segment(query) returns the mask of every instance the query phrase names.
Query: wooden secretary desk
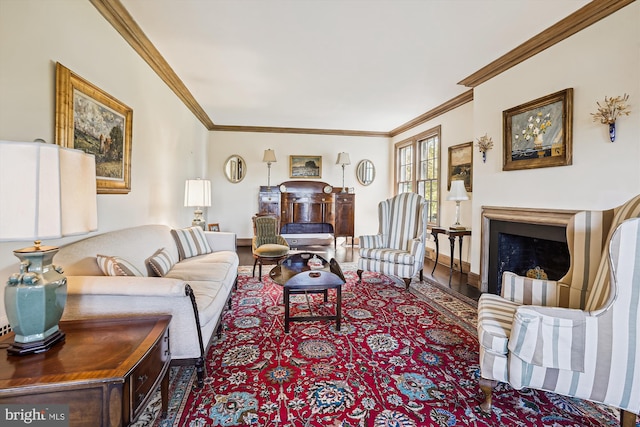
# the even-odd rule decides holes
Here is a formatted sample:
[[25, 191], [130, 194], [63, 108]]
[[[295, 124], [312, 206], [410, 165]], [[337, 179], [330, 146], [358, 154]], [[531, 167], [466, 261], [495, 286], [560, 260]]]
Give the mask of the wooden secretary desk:
[[338, 237], [351, 237], [353, 246], [354, 237], [355, 193], [341, 193], [342, 187], [335, 188], [325, 182], [315, 181], [286, 181], [276, 186], [269, 187], [261, 186], [259, 194], [259, 213], [275, 215], [280, 218], [280, 229], [282, 234], [329, 233], [334, 234], [334, 246]]

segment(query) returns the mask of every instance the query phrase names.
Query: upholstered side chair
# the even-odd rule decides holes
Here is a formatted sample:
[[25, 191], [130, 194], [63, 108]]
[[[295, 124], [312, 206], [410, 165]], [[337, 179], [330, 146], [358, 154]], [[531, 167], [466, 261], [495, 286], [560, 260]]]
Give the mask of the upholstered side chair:
[[557, 281], [524, 278], [509, 272], [503, 274], [502, 296], [483, 293], [478, 302], [478, 337], [480, 344], [480, 386], [486, 396], [480, 408], [490, 414], [492, 405], [492, 388], [499, 382], [507, 383], [516, 389], [532, 388], [607, 404], [621, 409], [621, 425], [635, 426], [635, 419], [640, 410], [640, 220], [640, 195], [622, 205], [609, 211], [586, 211], [577, 213], [567, 226], [567, 239], [571, 259], [568, 273]]
[[288, 243], [284, 237], [279, 234], [279, 218], [275, 216], [265, 215], [257, 215], [252, 218], [254, 231], [254, 236], [252, 240], [252, 252], [254, 259], [254, 263], [252, 276], [255, 277], [256, 264], [259, 266], [259, 280], [262, 281], [262, 266], [264, 262], [271, 263], [276, 263], [287, 256], [290, 248]]
[[413, 277], [419, 274], [420, 280], [423, 280], [423, 270], [425, 251], [425, 243], [427, 238], [427, 217], [428, 213], [426, 201], [423, 197], [415, 193], [402, 193], [379, 203], [378, 207], [379, 229], [378, 234], [359, 236], [360, 247], [357, 274], [361, 283], [363, 271], [376, 272], [402, 278], [407, 290]]

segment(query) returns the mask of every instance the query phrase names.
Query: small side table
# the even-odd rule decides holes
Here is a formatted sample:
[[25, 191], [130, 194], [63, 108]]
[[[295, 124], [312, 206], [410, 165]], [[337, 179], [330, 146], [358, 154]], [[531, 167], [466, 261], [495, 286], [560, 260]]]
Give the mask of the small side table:
[[459, 242], [460, 273], [462, 274], [462, 256], [463, 236], [471, 236], [472, 232], [468, 229], [462, 230], [456, 230], [443, 227], [431, 227], [431, 234], [434, 236], [436, 248], [436, 256], [434, 266], [431, 274], [433, 275], [437, 266], [439, 254], [439, 243], [438, 234], [444, 234], [448, 236], [450, 243], [450, 274], [449, 279], [451, 280], [453, 269], [454, 261], [455, 239], [458, 238]]

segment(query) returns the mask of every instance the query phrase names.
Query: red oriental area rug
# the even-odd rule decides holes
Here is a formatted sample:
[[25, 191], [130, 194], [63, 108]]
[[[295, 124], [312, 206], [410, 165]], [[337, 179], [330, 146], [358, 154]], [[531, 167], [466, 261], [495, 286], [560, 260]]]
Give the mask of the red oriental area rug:
[[[233, 309], [225, 314], [223, 338], [212, 345], [207, 360], [207, 376], [204, 388], [191, 390], [173, 424], [183, 426], [228, 426], [237, 425], [306, 427], [349, 426], [401, 427], [420, 426], [590, 426], [617, 425], [616, 413], [607, 407], [549, 393], [529, 390], [516, 391], [505, 385], [499, 386], [495, 392], [493, 413], [488, 417], [478, 410], [483, 395], [478, 386], [478, 344], [473, 325], [475, 308], [429, 285], [419, 284], [408, 293], [402, 285], [384, 276], [365, 273], [363, 283], [358, 284], [355, 272], [346, 271], [347, 283], [343, 288], [343, 319], [341, 331], [335, 331], [335, 321], [291, 323], [291, 333], [285, 335], [283, 322], [282, 287], [265, 277], [262, 282], [242, 274], [239, 278], [239, 287], [233, 298]], [[334, 310], [334, 295], [331, 291], [328, 304], [318, 295], [296, 295], [293, 300], [292, 315], [307, 313], [310, 308], [315, 314]]]

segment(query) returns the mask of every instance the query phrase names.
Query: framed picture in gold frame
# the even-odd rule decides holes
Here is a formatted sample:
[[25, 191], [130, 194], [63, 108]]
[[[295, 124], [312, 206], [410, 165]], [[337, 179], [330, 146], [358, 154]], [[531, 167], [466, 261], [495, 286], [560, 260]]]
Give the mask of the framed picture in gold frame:
[[132, 109], [112, 96], [87, 81], [59, 63], [56, 63], [56, 145], [78, 149], [94, 155], [96, 159], [97, 193], [102, 194], [121, 194], [130, 193], [131, 187]]
[[472, 180], [473, 158], [473, 142], [469, 142], [449, 147], [448, 152], [448, 189], [450, 190], [452, 180], [463, 180], [465, 184], [465, 188], [467, 192], [472, 192]]
[[322, 156], [294, 155], [289, 155], [290, 173], [290, 178], [306, 178], [317, 179], [321, 178], [322, 164]]
[[507, 110], [503, 111], [503, 131], [504, 145], [503, 170], [515, 170], [568, 165], [572, 165], [572, 111], [573, 89], [570, 88], [545, 96]]

